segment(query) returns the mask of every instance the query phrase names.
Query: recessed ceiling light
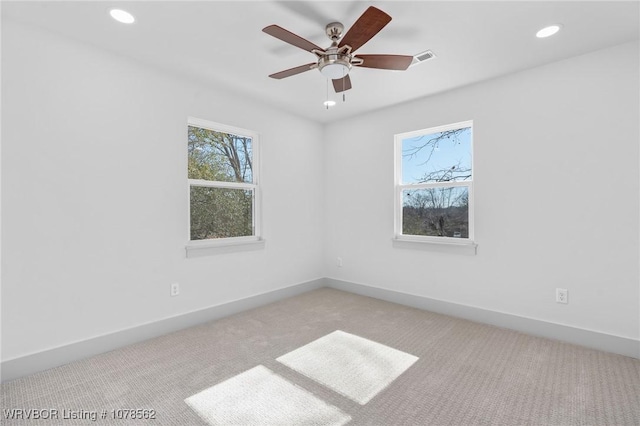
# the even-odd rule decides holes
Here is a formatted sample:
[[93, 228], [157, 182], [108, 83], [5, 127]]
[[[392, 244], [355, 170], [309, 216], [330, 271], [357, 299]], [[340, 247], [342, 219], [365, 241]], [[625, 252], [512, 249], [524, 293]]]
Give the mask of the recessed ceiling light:
[[331, 100], [328, 100], [324, 102], [323, 105], [328, 108], [329, 107], [335, 106], [336, 104], [336, 102]]
[[540, 30], [536, 33], [536, 37], [541, 38], [545, 38], [551, 36], [555, 34], [560, 30], [561, 26], [559, 25], [551, 25]]
[[120, 9], [111, 9], [110, 12], [111, 17], [116, 20], [122, 23], [129, 24], [130, 24], [136, 21], [135, 20], [134, 16], [128, 12], [125, 11]]

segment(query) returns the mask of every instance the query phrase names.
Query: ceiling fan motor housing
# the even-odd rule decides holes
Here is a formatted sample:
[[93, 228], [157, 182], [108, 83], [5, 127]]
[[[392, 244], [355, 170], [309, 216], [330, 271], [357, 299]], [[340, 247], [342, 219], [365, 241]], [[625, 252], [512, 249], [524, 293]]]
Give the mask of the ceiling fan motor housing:
[[318, 63], [318, 68], [323, 75], [333, 80], [343, 78], [348, 74], [352, 67], [351, 60], [351, 54], [345, 53], [345, 49], [339, 48], [335, 46], [332, 46], [327, 49], [325, 54], [320, 57]]

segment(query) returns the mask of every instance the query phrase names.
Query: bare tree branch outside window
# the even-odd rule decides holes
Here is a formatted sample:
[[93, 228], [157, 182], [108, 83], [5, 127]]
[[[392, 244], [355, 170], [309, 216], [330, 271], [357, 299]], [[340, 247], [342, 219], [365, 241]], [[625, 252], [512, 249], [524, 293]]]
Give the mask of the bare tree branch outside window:
[[402, 146], [403, 168], [403, 183], [410, 184], [433, 183], [434, 187], [410, 189], [406, 185], [402, 192], [402, 213], [403, 225], [402, 234], [408, 235], [469, 238], [469, 191], [467, 186], [449, 186], [445, 183], [470, 181], [472, 177], [470, 142], [471, 127], [464, 127], [420, 136], [403, 140]]

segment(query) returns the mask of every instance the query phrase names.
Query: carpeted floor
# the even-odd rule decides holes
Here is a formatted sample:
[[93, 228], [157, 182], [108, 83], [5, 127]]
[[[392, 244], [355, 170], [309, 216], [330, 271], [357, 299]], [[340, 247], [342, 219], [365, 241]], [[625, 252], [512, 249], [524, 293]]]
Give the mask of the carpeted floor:
[[[2, 384], [2, 425], [106, 425], [110, 424], [163, 425], [207, 425], [204, 421], [184, 400], [260, 365], [277, 375], [279, 387], [282, 379], [351, 418], [350, 425], [640, 425], [640, 360], [607, 353], [419, 310], [331, 289], [324, 288], [266, 306], [23, 378]], [[417, 361], [363, 406], [275, 360], [337, 330], [341, 330], [417, 357]], [[58, 410], [58, 420], [6, 420], [6, 409]], [[113, 420], [118, 409], [154, 409], [155, 420]], [[94, 411], [98, 414], [95, 422], [88, 416]], [[64, 419], [65, 414], [81, 418]]]

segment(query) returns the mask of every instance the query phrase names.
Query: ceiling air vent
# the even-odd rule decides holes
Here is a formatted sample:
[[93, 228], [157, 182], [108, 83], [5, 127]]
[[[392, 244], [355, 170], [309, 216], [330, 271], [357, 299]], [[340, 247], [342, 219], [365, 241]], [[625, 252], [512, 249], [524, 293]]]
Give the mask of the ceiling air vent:
[[436, 58], [436, 56], [432, 51], [428, 50], [414, 55], [413, 60], [410, 66], [413, 66], [419, 64], [428, 60]]

